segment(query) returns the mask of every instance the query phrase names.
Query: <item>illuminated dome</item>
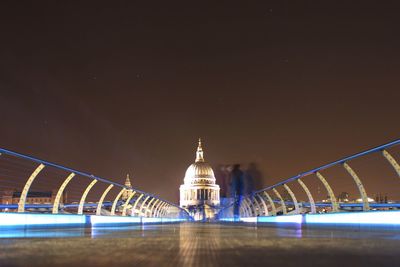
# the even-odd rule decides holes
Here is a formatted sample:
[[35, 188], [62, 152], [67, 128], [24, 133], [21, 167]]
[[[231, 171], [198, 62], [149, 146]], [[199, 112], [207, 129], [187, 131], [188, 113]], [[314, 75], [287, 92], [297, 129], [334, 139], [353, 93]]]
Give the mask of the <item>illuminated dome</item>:
[[201, 140], [199, 139], [198, 147], [196, 153], [196, 158], [195, 163], [191, 164], [186, 171], [184, 179], [184, 184], [181, 185], [180, 190], [180, 205], [181, 207], [190, 209], [192, 206], [201, 207], [207, 206], [214, 207], [219, 206], [220, 201], [219, 192], [220, 188], [216, 183], [216, 181], [213, 170], [209, 164], [205, 162], [203, 152]]
[[184, 180], [184, 184], [189, 185], [196, 185], [215, 184], [215, 178], [214, 173], [210, 165], [204, 161], [202, 146], [201, 141], [200, 139], [196, 154], [196, 158], [195, 163], [191, 164], [188, 168], [185, 174]]

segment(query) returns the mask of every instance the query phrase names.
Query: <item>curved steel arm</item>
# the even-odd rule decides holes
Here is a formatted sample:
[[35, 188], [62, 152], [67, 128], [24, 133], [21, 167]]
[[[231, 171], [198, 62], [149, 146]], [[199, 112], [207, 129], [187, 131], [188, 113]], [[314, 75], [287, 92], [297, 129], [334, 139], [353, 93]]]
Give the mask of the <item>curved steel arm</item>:
[[[144, 195], [145, 194], [141, 194], [136, 200], [134, 203], [133, 207], [132, 205], [132, 210], [131, 212], [132, 216], [135, 215], [136, 211], [137, 211], [136, 209], [137, 205], [141, 199]], [[140, 213], [138, 213], [139, 215], [140, 217]]]
[[57, 214], [58, 213], [59, 205], [60, 200], [64, 190], [67, 185], [70, 181], [75, 175], [75, 173], [71, 173], [64, 181], [57, 192], [53, 205], [52, 212], [53, 214]]
[[150, 215], [148, 216], [153, 217], [153, 212], [154, 208], [160, 200], [159, 199], [155, 199], [157, 200], [155, 201], [150, 209], [149, 213]]
[[339, 206], [333, 191], [331, 187], [327, 181], [321, 173], [317, 172], [316, 171], [316, 175], [323, 184], [328, 193], [329, 196], [331, 201], [332, 207], [332, 212], [338, 212], [339, 208]]
[[282, 185], [284, 186], [284, 187], [287, 191], [291, 197], [293, 201], [295, 209], [295, 214], [299, 214], [300, 212], [298, 203], [297, 198], [296, 198], [294, 193], [293, 192], [287, 184]]
[[277, 214], [277, 212], [275, 204], [273, 200], [269, 194], [265, 191], [263, 192], [264, 194], [267, 198], [271, 206], [272, 214], [274, 216], [278, 215]]
[[311, 213], [316, 213], [316, 208], [314, 200], [311, 193], [308, 188], [301, 179], [296, 180], [298, 181], [298, 182], [301, 186], [307, 195], [308, 197], [311, 209]]
[[343, 163], [343, 166], [352, 177], [357, 186], [361, 196], [361, 198], [363, 202], [363, 211], [367, 211], [370, 209], [367, 195], [364, 187], [361, 181], [358, 176], [355, 172], [347, 163]]
[[343, 162], [343, 166], [353, 179], [357, 186], [359, 193], [360, 191], [361, 198], [363, 202], [363, 211], [365, 211], [369, 210], [369, 206], [367, 192], [365, 192], [364, 186], [356, 173], [350, 166], [350, 165], [345, 162], [344, 164]]
[[394, 169], [399, 177], [400, 177], [400, 167], [399, 165], [394, 158], [388, 151], [384, 150], [382, 152], [383, 155], [391, 165]]
[[122, 216], [126, 216], [126, 213], [129, 203], [133, 197], [136, 193], [136, 191], [131, 191], [130, 195], [129, 196], [123, 206], [122, 215]]
[[258, 212], [255, 213], [256, 216], [261, 216], [262, 210], [260, 205], [256, 197], [255, 196], [254, 194], [252, 198], [258, 209]]
[[157, 199], [153, 197], [145, 208], [144, 217], [147, 217], [149, 211], [149, 207], [150, 207], [154, 200], [155, 200]]
[[278, 191], [274, 188], [272, 189], [275, 194], [280, 200], [283, 214], [287, 214], [287, 209], [284, 201], [282, 197]]
[[269, 215], [268, 208], [263, 198], [258, 194], [255, 195], [260, 199], [263, 206], [264, 214], [266, 216], [268, 216]]
[[248, 217], [250, 217], [251, 211], [251, 209], [249, 205], [246, 200], [248, 198], [243, 198], [241, 202], [241, 206], [245, 205], [244, 206], [245, 216]]
[[21, 194], [18, 205], [18, 212], [24, 212], [25, 210], [25, 204], [28, 193], [29, 190], [32, 183], [36, 177], [41, 171], [45, 166], [44, 164], [40, 164], [33, 172], [28, 179], [21, 193]]
[[158, 217], [158, 214], [159, 210], [161, 207], [165, 202], [164, 202], [160, 200], [158, 204], [155, 206], [154, 213], [153, 217]]
[[116, 197], [113, 203], [111, 210], [111, 215], [115, 215], [116, 206], [120, 198], [125, 191], [126, 193], [126, 188], [125, 188], [121, 189], [121, 190]]
[[161, 212], [163, 209], [168, 203], [164, 202], [160, 202], [162, 203], [158, 208], [156, 211], [156, 217], [160, 217]]
[[140, 215], [138, 216], [142, 216], [143, 212], [142, 211], [143, 207], [146, 202], [150, 197], [151, 196], [146, 196], [146, 197], [142, 202], [140, 206], [138, 214]]
[[98, 203], [96, 211], [96, 215], [101, 215], [101, 210], [103, 202], [105, 198], [108, 193], [113, 187], [115, 185], [111, 184], [105, 189], [105, 190], [102, 195]]
[[78, 214], [82, 214], [83, 212], [83, 207], [87, 196], [92, 187], [96, 184], [98, 180], [94, 179], [87, 187], [82, 195], [82, 197], [81, 197], [78, 209]]

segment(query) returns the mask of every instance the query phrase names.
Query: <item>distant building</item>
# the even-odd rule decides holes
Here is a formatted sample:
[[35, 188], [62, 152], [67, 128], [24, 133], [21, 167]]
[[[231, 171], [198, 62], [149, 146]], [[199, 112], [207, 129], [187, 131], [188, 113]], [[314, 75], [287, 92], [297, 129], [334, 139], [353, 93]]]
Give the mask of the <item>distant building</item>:
[[[132, 189], [132, 187], [129, 175], [128, 173], [125, 181], [125, 184], [124, 184], [128, 189]], [[129, 196], [130, 192], [131, 191], [128, 190], [124, 191], [124, 192], [121, 198], [123, 199], [121, 200], [127, 200]]]
[[[25, 204], [53, 204], [57, 193], [57, 189], [52, 191], [45, 191], [41, 192], [29, 191], [26, 200]], [[21, 196], [21, 191], [7, 190], [8, 191], [3, 191], [1, 192], [1, 196], [0, 198], [1, 204], [18, 204]], [[65, 190], [62, 195], [60, 200], [60, 204], [67, 202], [67, 193]]]
[[197, 220], [202, 220], [214, 217], [217, 209], [220, 203], [220, 190], [219, 185], [217, 185], [213, 170], [208, 163], [205, 162], [203, 152], [201, 140], [199, 139], [195, 162], [189, 166], [185, 174], [184, 183], [180, 187], [180, 206], [188, 211]]

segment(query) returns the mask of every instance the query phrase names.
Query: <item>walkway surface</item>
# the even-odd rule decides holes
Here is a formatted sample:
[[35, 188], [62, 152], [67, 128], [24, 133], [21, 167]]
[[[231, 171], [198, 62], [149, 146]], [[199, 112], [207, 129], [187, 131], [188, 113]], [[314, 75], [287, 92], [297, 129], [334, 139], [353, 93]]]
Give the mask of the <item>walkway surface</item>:
[[377, 231], [363, 232], [356, 230], [320, 230], [246, 226], [234, 225], [185, 223], [170, 225], [155, 225], [139, 227], [58, 230], [0, 231], [0, 266], [67, 266], [71, 267], [86, 266], [250, 266], [331, 266], [337, 267], [350, 266], [400, 266], [400, 232]]

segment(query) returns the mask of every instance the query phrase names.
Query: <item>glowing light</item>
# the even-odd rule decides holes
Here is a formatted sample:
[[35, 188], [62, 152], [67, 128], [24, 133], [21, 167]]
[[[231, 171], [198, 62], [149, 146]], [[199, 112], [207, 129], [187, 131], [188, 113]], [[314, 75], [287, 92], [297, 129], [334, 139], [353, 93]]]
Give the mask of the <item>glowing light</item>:
[[307, 224], [361, 224], [367, 224], [386, 225], [390, 224], [395, 225], [400, 225], [400, 211], [372, 211], [370, 212], [354, 212], [342, 213], [320, 214], [309, 214], [305, 215], [305, 220]]
[[90, 219], [92, 225], [105, 224], [113, 224], [124, 223], [128, 223], [133, 224], [131, 223], [139, 224], [143, 221], [140, 220], [143, 218], [139, 217], [127, 216], [104, 216], [92, 215], [91, 214]]
[[267, 216], [257, 217], [257, 222], [262, 223], [294, 223], [301, 224], [303, 220], [303, 216], [301, 215], [285, 215], [281, 216]]
[[20, 214], [14, 213], [0, 213], [0, 226], [18, 226], [41, 225], [57, 225], [57, 224], [61, 225], [74, 224], [85, 224], [86, 220], [85, 215], [68, 215], [60, 214], [56, 215], [50, 214], [40, 214], [18, 213]]
[[257, 221], [257, 217], [243, 217], [245, 218], [240, 218], [240, 221], [245, 222], [249, 222], [256, 223]]

